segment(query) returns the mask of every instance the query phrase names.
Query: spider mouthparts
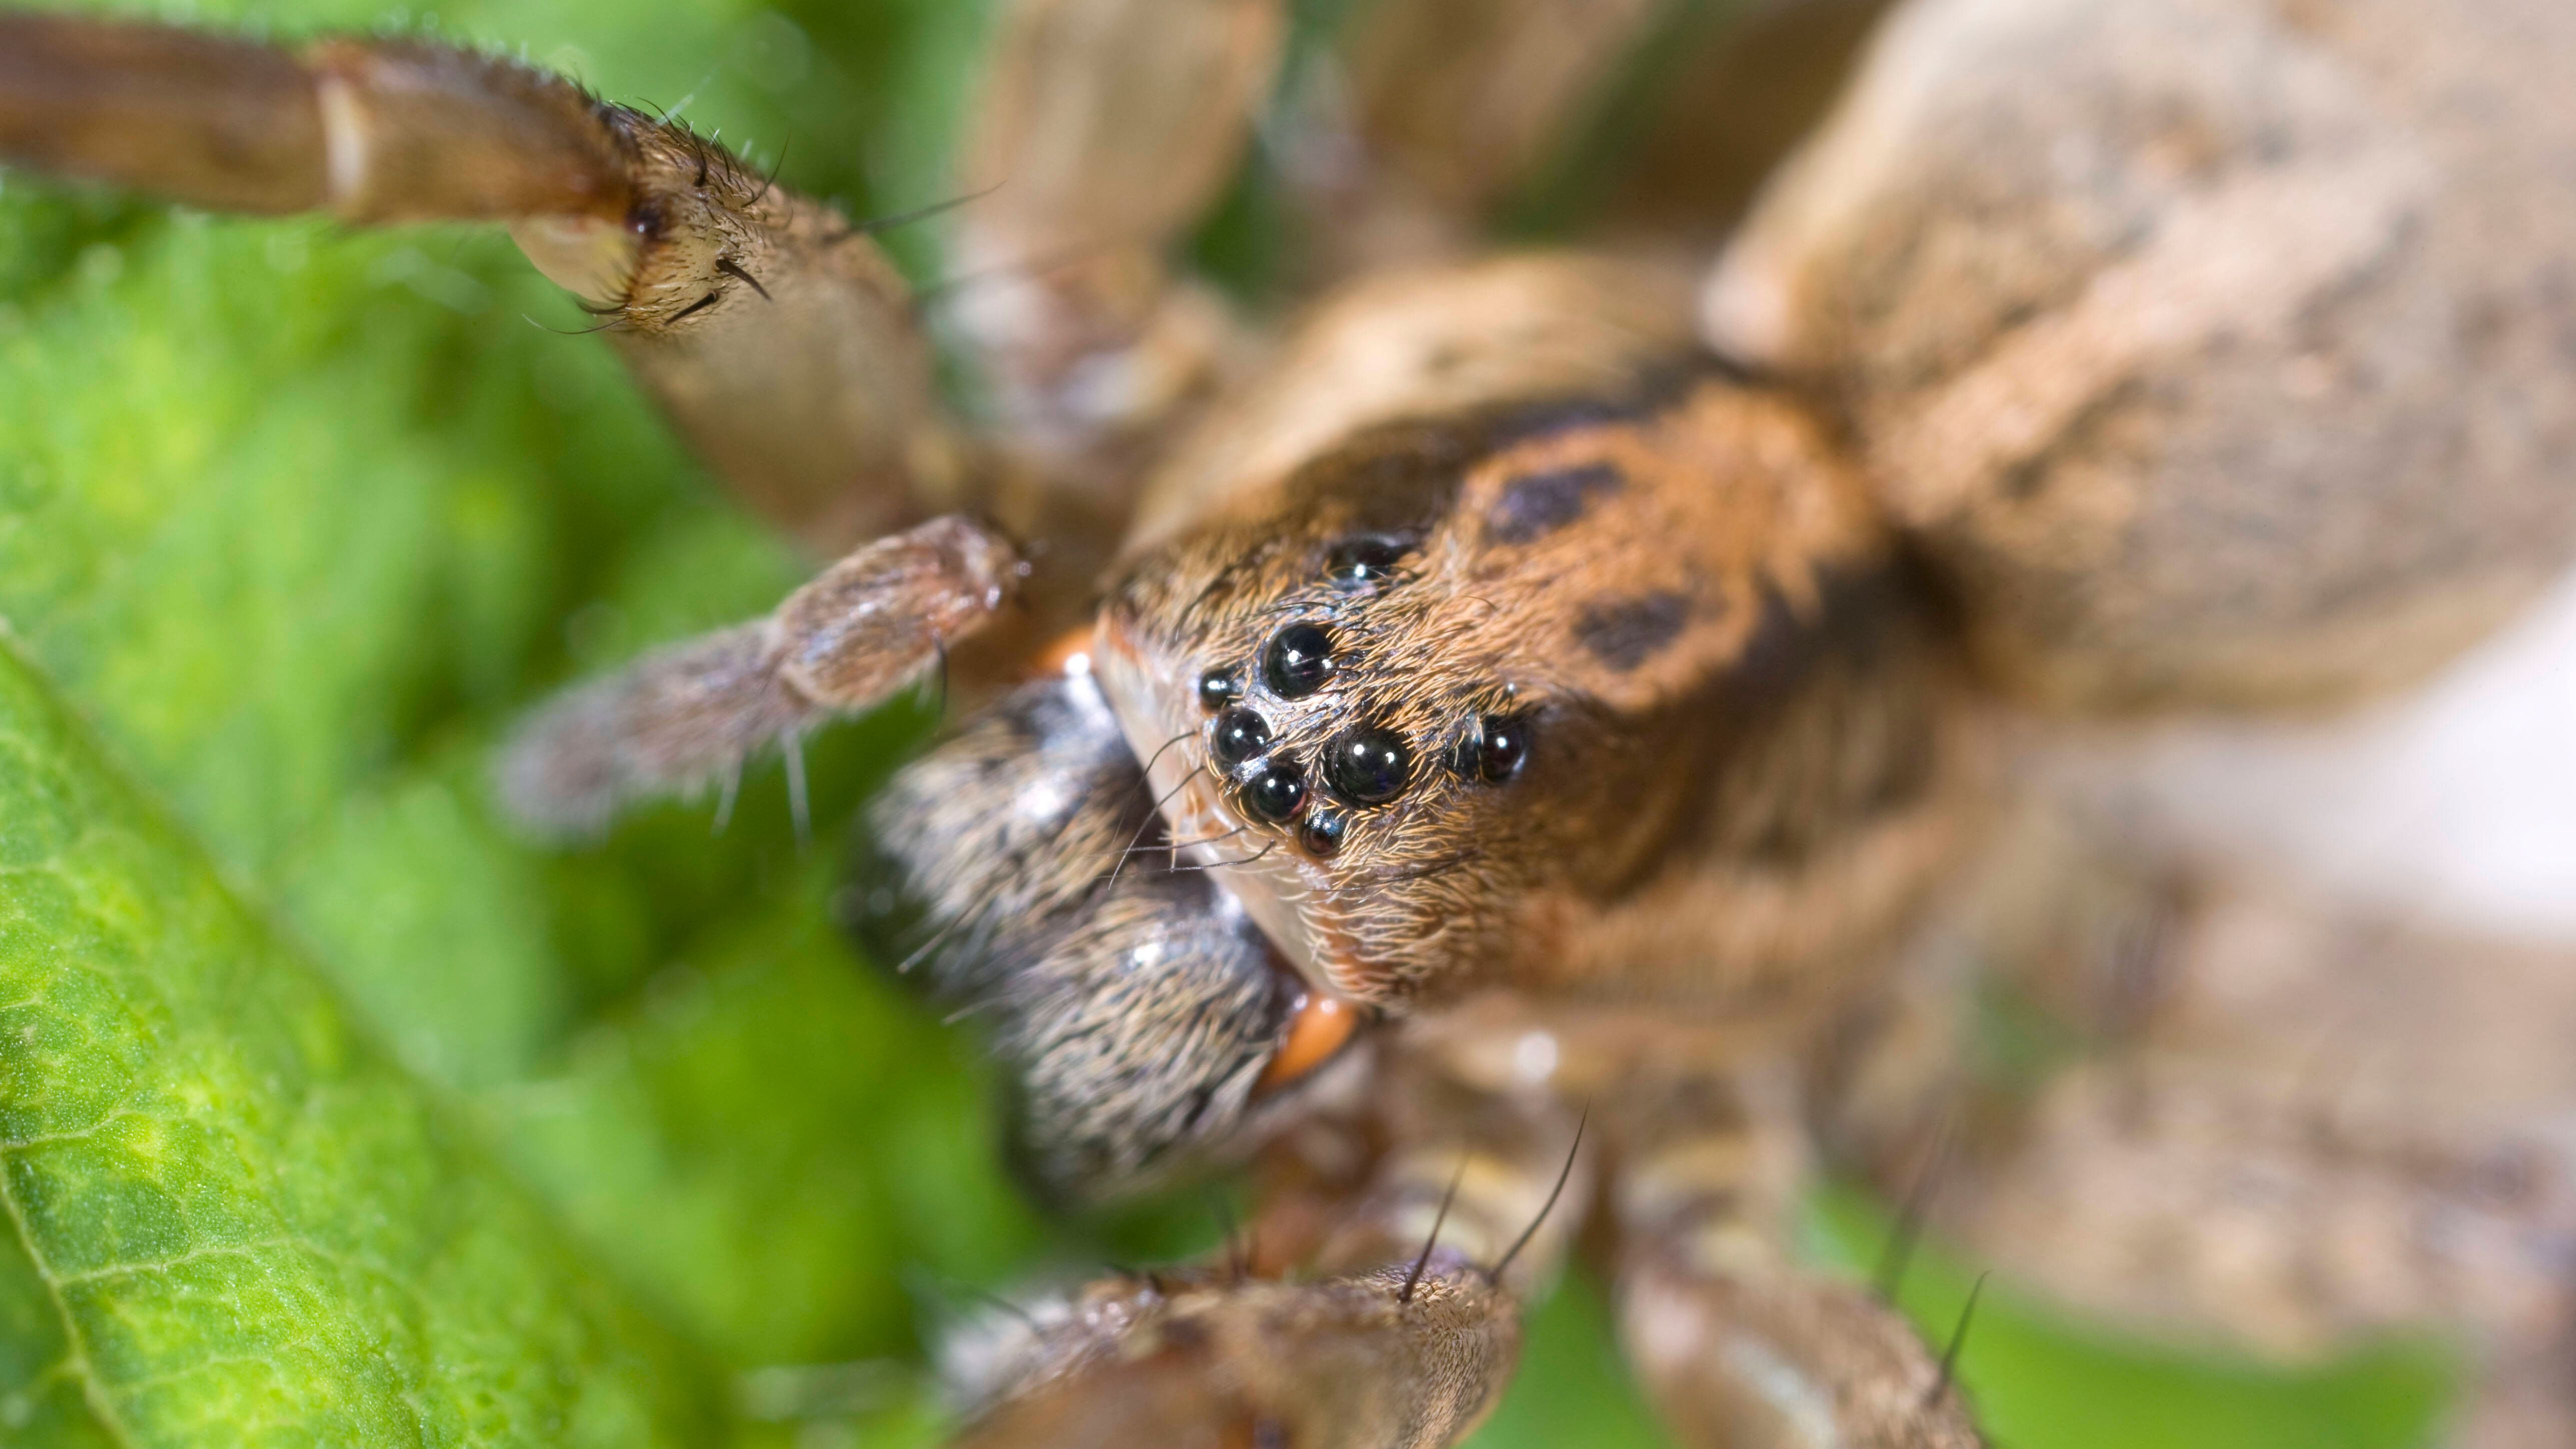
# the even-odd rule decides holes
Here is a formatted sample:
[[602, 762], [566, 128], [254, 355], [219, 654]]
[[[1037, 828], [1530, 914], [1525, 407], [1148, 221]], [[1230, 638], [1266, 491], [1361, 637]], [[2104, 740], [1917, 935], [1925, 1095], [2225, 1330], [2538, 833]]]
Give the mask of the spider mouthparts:
[[1357, 1030], [1358, 1010], [1329, 993], [1308, 987], [1295, 1001], [1277, 1052], [1252, 1087], [1255, 1100], [1302, 1079], [1336, 1056]]

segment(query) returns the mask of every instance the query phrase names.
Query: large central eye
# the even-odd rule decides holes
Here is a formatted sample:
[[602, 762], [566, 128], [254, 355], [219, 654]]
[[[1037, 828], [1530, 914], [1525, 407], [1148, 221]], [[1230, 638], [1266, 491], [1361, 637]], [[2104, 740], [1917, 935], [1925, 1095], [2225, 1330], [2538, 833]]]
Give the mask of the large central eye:
[[1280, 629], [1271, 639], [1263, 655], [1263, 676], [1272, 691], [1284, 699], [1302, 698], [1319, 690], [1335, 670], [1332, 635], [1325, 627], [1309, 622], [1298, 622]]
[[1412, 762], [1409, 747], [1399, 733], [1380, 725], [1364, 725], [1339, 734], [1326, 748], [1323, 773], [1336, 795], [1355, 805], [1375, 805], [1394, 799], [1408, 785]]

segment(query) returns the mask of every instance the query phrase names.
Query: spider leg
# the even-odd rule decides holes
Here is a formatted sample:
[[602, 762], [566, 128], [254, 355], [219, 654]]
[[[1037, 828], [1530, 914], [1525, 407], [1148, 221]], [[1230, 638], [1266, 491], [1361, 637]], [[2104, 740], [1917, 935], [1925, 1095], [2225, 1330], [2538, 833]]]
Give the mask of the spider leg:
[[1962, 1023], [1883, 1022], [1876, 1033], [1911, 1066], [1860, 1071], [1836, 1108], [1838, 1146], [1888, 1184], [1903, 1179], [1901, 1083], [1949, 1076], [1962, 1132], [1927, 1214], [1933, 1232], [2074, 1309], [2194, 1342], [2217, 1337], [2278, 1361], [2307, 1362], [2399, 1333], [2458, 1334], [2475, 1375], [2447, 1442], [2487, 1449], [2568, 1443], [2576, 1426], [2576, 1156], [2565, 1128], [2576, 1093], [2576, 974], [2565, 946], [2484, 940], [2374, 916], [2371, 910], [2104, 842], [2050, 814], [2023, 821], [1954, 932], [1991, 975], [1978, 989], [2035, 1049], [2009, 1075], [1959, 1072]]
[[2576, 1152], [2564, 1128], [2576, 1088], [2564, 1045], [2576, 1029], [2576, 974], [2567, 951], [2413, 929], [2263, 891], [2205, 886], [2167, 932], [2161, 980], [2135, 1034], [2046, 1083], [2021, 1103], [2016, 1147], [1983, 1152], [1943, 1226], [2059, 1296], [2137, 1323], [2221, 1333], [2280, 1358], [2298, 1360], [2393, 1332], [2432, 1330], [2462, 1335], [2475, 1373], [2450, 1442], [2485, 1449], [2565, 1444], [2576, 1430]]
[[747, 757], [832, 716], [865, 710], [898, 692], [936, 664], [946, 643], [971, 634], [993, 616], [1017, 583], [1019, 566], [1010, 546], [971, 523], [944, 517], [864, 546], [825, 569], [764, 618], [668, 646], [607, 677], [577, 685], [528, 718], [505, 749], [500, 767], [502, 803], [529, 826], [549, 832], [594, 830], [627, 801], [729, 779]]
[[1972, 1253], [2079, 1311], [2193, 1341], [2214, 1334], [2277, 1362], [2307, 1363], [2399, 1334], [2456, 1335], [2471, 1369], [2446, 1442], [2464, 1449], [2539, 1449], [2576, 1439], [2576, 1157], [2543, 1125], [2405, 1123], [2203, 1070], [2205, 1064], [2134, 1060], [2075, 1069], [2056, 1079], [1997, 1128], [2019, 1131], [2010, 1148], [1996, 1140], [1949, 1185], [1933, 1215], [1939, 1230]]
[[[1834, 114], [1768, 186], [1702, 293], [1703, 330], [1720, 353], [1807, 378], [1838, 404], [1895, 517], [1954, 585], [1975, 657], [1993, 681], [2053, 705], [2121, 712], [2169, 706], [2312, 707], [2415, 681], [2526, 604], [2576, 558], [2576, 504], [2560, 465], [2576, 442], [2576, 294], [2564, 284], [2564, 237], [2576, 231], [2576, 194], [2561, 182], [2576, 154], [2561, 81], [2576, 62], [2576, 12], [2551, 0], [2471, 0], [2443, 7], [2356, 0], [2320, 26], [2278, 9], [2174, 0], [1912, 0], [1891, 10]], [[2451, 106], [2448, 77], [2475, 75], [2483, 105]]]
[[[1435, 1449], [1462, 1439], [1496, 1402], [1518, 1356], [1519, 1301], [1556, 1271], [1589, 1195], [1592, 1154], [1580, 1148], [1578, 1119], [1555, 1103], [1454, 1097], [1425, 1112], [1420, 1087], [1437, 1099], [1450, 1090], [1395, 1066], [1404, 1083], [1369, 1096], [1394, 1108], [1397, 1141], [1323, 1210], [1274, 1200], [1264, 1207], [1255, 1262], [1105, 1280], [1037, 1313], [1037, 1327], [1001, 1325], [1009, 1338], [989, 1347], [982, 1406], [962, 1443], [985, 1449], [1061, 1444], [1294, 1445], [1302, 1449]], [[1283, 1275], [1280, 1254], [1307, 1254], [1305, 1275]]]
[[1711, 6], [1652, 0], [1380, 0], [1354, 10], [1322, 57], [1298, 71], [1278, 160], [1304, 216], [1310, 267], [1329, 279], [1473, 254], [1499, 231], [1554, 230], [1583, 212], [1585, 234], [1664, 248], [1715, 249], [1745, 212], [1761, 182], [1835, 99], [1861, 41], [1889, 0], [1800, 0], [1791, 4]]
[[1050, 474], [1096, 493], [1121, 489], [1140, 440], [1207, 389], [1220, 356], [1234, 347], [1231, 322], [1210, 292], [1175, 275], [1168, 256], [1236, 173], [1256, 109], [1266, 102], [1286, 23], [1280, 0], [1013, 0], [998, 18], [960, 166], [960, 188], [977, 199], [957, 212], [953, 316], [982, 353], [1007, 433]]
[[1155, 823], [1134, 755], [1091, 679], [1061, 674], [1013, 690], [894, 776], [869, 809], [843, 917], [866, 952], [950, 1009], [979, 1020], [1014, 1099], [1014, 1160], [1035, 1188], [1058, 1201], [1091, 1202], [1123, 1194], [1228, 1152], [1299, 1096], [1264, 1086], [1293, 1014], [1294, 992], [1257, 931], [1203, 874], [1170, 871], [1151, 857], [1114, 870]]
[[1623, 1166], [1611, 1192], [1620, 1314], [1628, 1355], [1677, 1437], [1684, 1443], [1786, 1449], [1840, 1445], [1871, 1449], [1964, 1449], [1983, 1443], [1944, 1356], [1926, 1346], [1909, 1325], [1861, 1285], [1818, 1275], [1796, 1263], [1788, 1251], [1795, 1194], [1805, 1166], [1795, 1127], [1725, 1081], [1702, 1078], [1648, 1094], [1618, 1118]]
[[1042, 1446], [1170, 1445], [1180, 1449], [1305, 1449], [1438, 1449], [1463, 1437], [1494, 1403], [1518, 1352], [1517, 1318], [1507, 1295], [1464, 1266], [1428, 1273], [1404, 1297], [1405, 1262], [1368, 1273], [1295, 1283], [1263, 1279], [1237, 1282], [1221, 1269], [1095, 1282], [1065, 1305], [1040, 1311], [1040, 1330], [1028, 1333], [1030, 1382], [986, 1406], [956, 1443], [960, 1449], [1038, 1449]]
[[792, 194], [688, 130], [594, 98], [562, 77], [477, 52], [420, 41], [343, 37], [285, 47], [156, 24], [33, 13], [0, 13], [0, 160], [100, 180], [215, 209], [270, 214], [320, 210], [366, 226], [447, 219], [501, 221], [540, 270], [576, 295], [700, 455], [752, 503], [826, 554], [960, 502], [967, 466], [934, 401], [929, 358], [902, 281], [875, 246], [826, 207]]
[[1361, 8], [1336, 35], [1328, 66], [1318, 69], [1299, 97], [1302, 134], [1291, 138], [1286, 165], [1332, 271], [1349, 272], [1456, 257], [1477, 247], [1498, 210], [1562, 153], [1670, 8], [1657, 0], [1389, 0]]

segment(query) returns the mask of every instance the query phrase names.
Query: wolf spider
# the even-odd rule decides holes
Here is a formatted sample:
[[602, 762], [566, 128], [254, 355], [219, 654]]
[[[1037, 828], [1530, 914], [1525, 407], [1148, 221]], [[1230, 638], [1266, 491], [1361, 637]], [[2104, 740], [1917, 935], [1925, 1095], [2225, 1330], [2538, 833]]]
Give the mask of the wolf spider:
[[[501, 764], [506, 803], [534, 829], [594, 830], [632, 798], [731, 782], [747, 757], [935, 675], [975, 708], [870, 807], [848, 914], [876, 956], [981, 1016], [1018, 1089], [1021, 1159], [1045, 1191], [1095, 1201], [1212, 1164], [1254, 1160], [1262, 1206], [1227, 1262], [1100, 1280], [984, 1338], [963, 1443], [1451, 1444], [1492, 1406], [1515, 1361], [1518, 1305], [1580, 1246], [1614, 1283], [1627, 1351], [1678, 1436], [1705, 1444], [1947, 1446], [1980, 1442], [1941, 1356], [1871, 1293], [1802, 1264], [1786, 1241], [1792, 1207], [1819, 1159], [1899, 1184], [1925, 1173], [1931, 1102], [1956, 1126], [1938, 1226], [2071, 1299], [2294, 1352], [2413, 1322], [2471, 1333], [2483, 1370], [2460, 1443], [2576, 1442], [2576, 1173], [2539, 1124], [2566, 1090], [2567, 974], [2509, 952], [2355, 928], [2290, 901], [2193, 886], [1997, 805], [2029, 749], [2019, 718], [2311, 709], [2417, 680], [2531, 596], [2570, 556], [2576, 497], [2551, 466], [2576, 452], [2576, 122], [2556, 94], [2576, 66], [2576, 14], [2551, 0], [1907, 0], [1848, 58], [1870, 6], [1817, 0], [1767, 10], [1729, 50], [1727, 78], [1783, 114], [1693, 96], [1709, 169], [1761, 170], [1726, 127], [1805, 135], [1738, 224], [1706, 186], [1593, 252], [1471, 256], [1486, 218], [1659, 13], [1639, 0], [1384, 0], [1348, 27], [1335, 91], [1297, 113], [1291, 187], [1320, 223], [1311, 308], [1267, 337], [1172, 261], [1235, 167], [1284, 45], [1278, 0], [1016, 0], [993, 40], [954, 215], [955, 321], [990, 390], [975, 430], [944, 407], [911, 299], [866, 232], [687, 131], [523, 66], [423, 41], [346, 38], [288, 48], [147, 24], [21, 13], [0, 17], [0, 155], [224, 211], [329, 213], [354, 224], [490, 218], [583, 306], [715, 473], [833, 563], [765, 618], [669, 648], [532, 716]], [[2036, 1091], [1962, 1066], [1968, 959], [2081, 1034], [2091, 1052]], [[2331, 1016], [2367, 1090], [2280, 1064], [2280, 1030]], [[1697, 285], [1674, 254], [1725, 239]], [[1809, 129], [1801, 89], [1841, 96]]]

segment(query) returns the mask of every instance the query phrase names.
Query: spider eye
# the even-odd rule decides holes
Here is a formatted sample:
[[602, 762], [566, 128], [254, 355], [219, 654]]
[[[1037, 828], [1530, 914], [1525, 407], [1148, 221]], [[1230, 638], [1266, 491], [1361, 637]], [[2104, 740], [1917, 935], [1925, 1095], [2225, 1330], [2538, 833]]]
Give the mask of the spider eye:
[[1240, 680], [1230, 671], [1211, 669], [1200, 675], [1196, 688], [1198, 699], [1203, 709], [1213, 712], [1224, 708], [1242, 693]]
[[1229, 708], [1218, 716], [1213, 724], [1210, 753], [1220, 764], [1231, 767], [1253, 758], [1266, 749], [1272, 737], [1271, 728], [1264, 717], [1251, 709]]
[[1320, 689], [1334, 671], [1333, 638], [1328, 629], [1309, 621], [1286, 625], [1273, 636], [1263, 654], [1263, 678], [1273, 692], [1285, 699], [1302, 698]]
[[1326, 859], [1337, 853], [1347, 832], [1347, 817], [1332, 811], [1317, 810], [1309, 813], [1300, 825], [1298, 837], [1300, 843], [1310, 855]]
[[1257, 818], [1273, 824], [1284, 823], [1294, 818], [1307, 801], [1308, 791], [1301, 768], [1290, 760], [1273, 760], [1244, 783], [1241, 794], [1245, 810]]
[[1326, 578], [1337, 590], [1354, 591], [1371, 587], [1388, 580], [1408, 547], [1403, 539], [1380, 535], [1370, 535], [1346, 539], [1336, 544], [1327, 556]]
[[1463, 777], [1498, 784], [1514, 779], [1524, 763], [1529, 742], [1527, 717], [1522, 715], [1483, 715], [1470, 732], [1461, 738], [1452, 756], [1452, 768]]
[[1342, 733], [1327, 746], [1324, 768], [1325, 777], [1335, 794], [1351, 804], [1364, 806], [1384, 803], [1400, 795], [1410, 781], [1411, 755], [1403, 736], [1384, 726], [1366, 725]]

